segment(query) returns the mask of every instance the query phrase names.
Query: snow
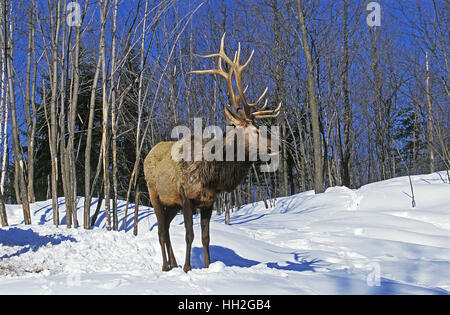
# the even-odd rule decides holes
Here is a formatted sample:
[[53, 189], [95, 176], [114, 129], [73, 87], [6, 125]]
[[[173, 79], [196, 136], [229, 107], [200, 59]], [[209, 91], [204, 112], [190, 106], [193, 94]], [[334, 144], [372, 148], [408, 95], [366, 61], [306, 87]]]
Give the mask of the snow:
[[[57, 228], [52, 225], [51, 200], [31, 204], [33, 225], [24, 225], [21, 205], [6, 205], [10, 227], [0, 228], [0, 294], [252, 294], [448, 294], [450, 290], [450, 187], [446, 171], [425, 175], [412, 176], [416, 203], [415, 209], [411, 205], [411, 194], [408, 177], [401, 177], [366, 185], [356, 190], [340, 187], [328, 188], [325, 193], [316, 195], [311, 191], [277, 199], [274, 208], [265, 209], [263, 202], [246, 205], [231, 215], [231, 225], [225, 225], [223, 216], [213, 215], [211, 222], [211, 266], [204, 270], [199, 217], [195, 215], [194, 226], [195, 237], [192, 252], [192, 271], [186, 274], [179, 268], [166, 272], [161, 272], [161, 256], [157, 233], [156, 216], [151, 208], [140, 206], [138, 236], [133, 235], [133, 204], [129, 210], [127, 231], [106, 231], [104, 211], [100, 213], [96, 226], [93, 230], [67, 229], [64, 224]], [[184, 261], [185, 249], [183, 215], [177, 215], [170, 227], [172, 244], [179, 265]], [[83, 222], [83, 197], [78, 199], [79, 222]], [[64, 217], [64, 199], [60, 198], [60, 216]], [[119, 203], [119, 219], [123, 218], [124, 202]], [[94, 199], [91, 214], [97, 205]]]

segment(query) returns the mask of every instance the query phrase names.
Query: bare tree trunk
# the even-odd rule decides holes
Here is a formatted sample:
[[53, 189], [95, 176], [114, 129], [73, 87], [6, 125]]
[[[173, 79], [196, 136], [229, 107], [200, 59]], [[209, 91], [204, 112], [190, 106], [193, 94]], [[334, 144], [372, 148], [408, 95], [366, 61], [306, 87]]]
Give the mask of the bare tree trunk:
[[[285, 101], [286, 97], [285, 79], [286, 65], [287, 63], [283, 54], [283, 47], [285, 39], [283, 36], [282, 26], [281, 9], [277, 0], [271, 0], [270, 2], [266, 2], [270, 9], [272, 17], [272, 26], [274, 37], [274, 43], [271, 54], [274, 61], [274, 66], [273, 77], [275, 84], [275, 93], [274, 95], [276, 104]], [[287, 196], [289, 193], [289, 173], [287, 159], [287, 145], [286, 138], [287, 136], [285, 120], [286, 110], [282, 110], [281, 113], [277, 119], [277, 123], [281, 126], [280, 143], [281, 147], [280, 154], [279, 181], [279, 192], [280, 196]]]
[[91, 227], [94, 227], [100, 211], [103, 199], [103, 193], [100, 184], [98, 191], [98, 196], [96, 209], [92, 217], [90, 224]]
[[314, 69], [311, 51], [308, 36], [307, 28], [301, 0], [297, 0], [298, 17], [302, 36], [302, 48], [304, 52], [307, 69], [308, 79], [308, 92], [309, 104], [311, 112], [311, 117], [314, 151], [314, 187], [315, 193], [320, 193], [324, 191], [323, 172], [323, 167], [322, 148], [320, 131], [319, 114], [318, 104], [316, 90]]
[[116, 36], [117, 20], [118, 0], [115, 0], [114, 3], [113, 20], [112, 33], [112, 41], [111, 64], [110, 84], [111, 92], [111, 120], [112, 142], [112, 159], [113, 195], [113, 228], [116, 232], [118, 229], [118, 215], [117, 211], [118, 195], [118, 181], [117, 174], [118, 170], [117, 159], [117, 129], [116, 96], [115, 82], [116, 54]]
[[[33, 166], [29, 170], [29, 178], [32, 178], [34, 184], [34, 157], [35, 139], [37, 120], [36, 97], [37, 72], [38, 61], [36, 54], [36, 49], [35, 30], [34, 21], [36, 14], [36, 7], [34, 4], [33, 18], [32, 37], [32, 41], [33, 69], [33, 73], [31, 91], [31, 99], [32, 121], [31, 133], [30, 138], [31, 138], [30, 145], [31, 149], [29, 154], [28, 159], [32, 161]], [[32, 185], [31, 188], [32, 196], [30, 199], [34, 202], [36, 201], [34, 189], [34, 185]]]
[[[59, 123], [60, 129], [60, 151], [61, 177], [61, 181], [63, 185], [64, 196], [66, 211], [66, 224], [68, 228], [72, 228], [72, 222], [75, 226], [77, 222], [73, 222], [73, 197], [72, 184], [70, 178], [71, 169], [69, 159], [69, 153], [66, 146], [66, 117], [68, 116], [66, 113], [66, 90], [68, 78], [68, 47], [66, 50], [66, 44], [69, 48], [69, 41], [65, 24], [62, 24], [63, 27], [61, 43], [61, 55], [59, 59], [60, 67], [60, 93], [59, 91], [60, 101]], [[65, 9], [62, 20], [65, 21]]]
[[2, 227], [8, 226], [7, 214], [6, 212], [5, 205], [2, 192], [0, 192], [1, 193], [0, 200], [0, 220]]
[[[80, 43], [81, 23], [76, 28], [75, 43], [72, 66], [72, 74], [73, 82], [71, 88], [68, 123], [68, 137], [67, 146], [65, 149], [66, 153], [67, 173], [68, 177], [67, 180], [70, 196], [69, 201], [72, 214], [72, 220], [75, 228], [78, 227], [76, 202], [77, 202], [77, 188], [75, 154], [74, 149], [75, 125], [77, 111], [80, 75], [79, 62]], [[82, 17], [84, 17], [87, 9], [87, 3], [86, 1]]]
[[134, 222], [133, 233], [136, 237], [138, 234], [138, 221], [139, 205], [140, 193], [139, 188], [136, 188], [135, 197], [135, 203], [134, 218]]
[[[6, 85], [6, 67], [5, 69], [6, 62], [6, 58], [5, 47], [3, 44], [0, 48], [1, 77], [0, 88], [1, 88], [0, 99], [0, 111], [1, 109], [0, 118], [0, 149], [2, 149], [2, 155], [0, 187], [0, 218], [2, 226], [8, 226], [7, 215], [4, 202], [4, 198], [3, 194], [4, 190], [4, 181], [6, 174], [7, 152], [8, 145], [7, 142], [8, 108], [8, 102], [7, 97], [8, 93], [5, 93]], [[4, 14], [3, 13], [3, 3], [0, 3], [0, 19], [3, 23]], [[0, 28], [4, 25], [1, 23]]]
[[19, 182], [20, 198], [23, 210], [25, 224], [31, 224], [31, 216], [28, 199], [27, 187], [25, 179], [25, 172], [20, 140], [19, 135], [19, 129], [17, 121], [15, 97], [15, 79], [13, 67], [13, 43], [12, 39], [13, 31], [12, 15], [10, 12], [9, 21], [9, 35], [8, 37], [7, 20], [7, 11], [8, 5], [6, 0], [3, 0], [3, 27], [1, 33], [1, 38], [4, 45], [5, 57], [5, 63], [7, 78], [9, 97], [9, 101], [11, 113], [11, 130], [13, 142], [13, 148], [15, 160], [15, 164], [17, 167], [17, 177]]
[[[110, 207], [111, 203], [110, 198], [110, 191], [111, 189], [109, 181], [108, 140], [109, 136], [108, 135], [109, 106], [108, 100], [106, 92], [106, 87], [108, 80], [106, 70], [106, 54], [105, 41], [102, 41], [99, 49], [102, 57], [102, 104], [103, 112], [102, 135], [102, 144], [103, 174], [103, 181], [105, 193], [105, 202], [106, 224], [106, 228], [108, 231], [111, 230], [111, 216]], [[102, 25], [106, 24], [106, 19], [108, 12], [109, 0], [104, 0], [100, 2], [101, 21]]]
[[[27, 126], [27, 135], [28, 175], [28, 180], [27, 185], [29, 202], [35, 202], [34, 187], [34, 131], [36, 115], [34, 104], [31, 100], [31, 95], [34, 91], [31, 90], [31, 60], [32, 54], [35, 44], [34, 37], [35, 39], [34, 20], [35, 0], [30, 1], [30, 6], [28, 18], [28, 36], [27, 55], [26, 72], [25, 103]], [[35, 69], [34, 67], [34, 78], [35, 76]], [[35, 60], [33, 64], [37, 64]]]
[[343, 58], [344, 68], [342, 76], [342, 81], [344, 108], [344, 118], [343, 116], [344, 124], [343, 128], [344, 134], [344, 144], [342, 160], [342, 184], [347, 187], [351, 186], [350, 177], [351, 146], [351, 140], [350, 140], [352, 125], [352, 112], [350, 103], [348, 82], [349, 70], [349, 50], [348, 35], [349, 35], [347, 22], [347, 1], [345, 0], [343, 2], [343, 36], [344, 40], [343, 45]]
[[[102, 77], [102, 107], [103, 111], [102, 134], [102, 142], [101, 146], [102, 154], [103, 176], [104, 186], [105, 210], [106, 216], [106, 227], [108, 231], [111, 230], [110, 201], [110, 185], [109, 176], [108, 145], [108, 127], [109, 109], [109, 105], [107, 99], [107, 84], [106, 61], [105, 40], [102, 40], [99, 48], [101, 57]], [[104, 0], [100, 2], [101, 10], [101, 23], [103, 28], [106, 23], [107, 11], [108, 11], [109, 1], [108, 0]], [[103, 30], [103, 38], [104, 36], [104, 28]]]
[[[59, 43], [60, 21], [61, 2], [58, 0], [56, 11], [56, 28], [52, 36], [52, 70], [50, 71], [51, 75], [51, 89], [50, 112], [50, 117], [49, 140], [51, 160], [51, 183], [52, 197], [53, 219], [54, 224], [58, 227], [59, 223], [58, 196], [57, 197], [58, 174], [57, 142], [57, 131], [56, 127], [57, 115], [57, 94], [58, 72], [58, 49]], [[53, 16], [51, 13], [51, 19], [53, 22]], [[43, 93], [46, 93], [45, 88]]]
[[430, 171], [431, 173], [435, 172], [434, 149], [434, 144], [433, 121], [433, 111], [431, 99], [430, 82], [429, 61], [428, 52], [426, 52], [426, 91], [427, 99], [428, 121], [427, 119], [428, 127], [428, 143], [430, 155]]
[[107, 23], [102, 23], [100, 31], [99, 52], [92, 85], [91, 88], [90, 105], [88, 123], [86, 144], [85, 153], [85, 190], [84, 213], [84, 228], [89, 230], [90, 226], [89, 224], [90, 216], [90, 205], [92, 197], [91, 184], [91, 162], [90, 164], [91, 157], [92, 137], [94, 117], [95, 106], [97, 85], [98, 83], [100, 73], [102, 58], [103, 58], [102, 53], [101, 47], [105, 45], [105, 24]]
[[232, 194], [228, 193], [226, 193], [224, 194], [225, 202], [225, 224], [228, 225], [230, 224], [230, 195]]
[[141, 149], [140, 151], [141, 122], [143, 110], [142, 88], [143, 90], [144, 60], [144, 48], [145, 40], [146, 24], [148, 4], [148, 0], [146, 0], [145, 5], [144, 18], [142, 24], [142, 36], [140, 52], [140, 72], [139, 76], [138, 97], [138, 112], [136, 132], [136, 158], [132, 173], [129, 182], [126, 198], [125, 212], [124, 221], [124, 230], [126, 230], [126, 218], [128, 210], [129, 201], [132, 185], [133, 184], [136, 190], [136, 184], [139, 173], [139, 168]]

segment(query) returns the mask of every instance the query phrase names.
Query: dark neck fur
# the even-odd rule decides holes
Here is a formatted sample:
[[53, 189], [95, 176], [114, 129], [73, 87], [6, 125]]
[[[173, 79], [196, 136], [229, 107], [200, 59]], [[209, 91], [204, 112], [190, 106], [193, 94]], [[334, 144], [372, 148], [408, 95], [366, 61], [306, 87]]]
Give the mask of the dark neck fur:
[[[253, 162], [249, 161], [237, 161], [236, 153], [237, 151], [235, 147], [235, 157], [234, 161], [208, 161], [204, 160], [198, 161], [179, 161], [184, 180], [187, 185], [200, 183], [205, 188], [213, 189], [219, 192], [224, 191], [231, 192], [245, 179]], [[223, 151], [223, 158], [226, 159], [226, 143], [224, 140]], [[208, 139], [203, 139], [203, 145], [210, 140]]]

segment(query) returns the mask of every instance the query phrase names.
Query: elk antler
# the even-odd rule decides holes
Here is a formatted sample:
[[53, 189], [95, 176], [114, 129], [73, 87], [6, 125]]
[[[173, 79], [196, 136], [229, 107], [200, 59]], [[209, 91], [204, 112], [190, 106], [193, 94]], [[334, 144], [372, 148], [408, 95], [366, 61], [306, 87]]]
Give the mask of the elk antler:
[[[248, 88], [248, 84], [244, 90], [242, 87], [242, 72], [248, 65], [253, 57], [254, 49], [245, 63], [241, 65], [240, 62], [240, 54], [241, 50], [240, 43], [238, 45], [238, 49], [234, 56], [233, 61], [226, 55], [224, 46], [225, 40], [225, 32], [221, 39], [220, 48], [218, 53], [211, 54], [203, 56], [201, 55], [197, 55], [198, 57], [205, 58], [209, 58], [218, 57], [218, 65], [216, 69], [192, 71], [188, 74], [217, 74], [225, 78], [232, 101], [233, 105], [237, 112], [243, 116], [243, 118], [252, 120], [255, 118], [265, 118], [276, 117], [279, 115], [279, 111], [281, 107], [281, 102], [275, 110], [264, 110], [267, 106], [267, 98], [262, 108], [255, 112], [251, 113], [251, 108], [259, 104], [269, 89], [267, 87], [264, 91], [254, 103], [249, 103], [246, 101], [245, 94]], [[235, 75], [235, 80], [239, 95], [236, 95], [233, 88], [232, 80], [233, 72]], [[224, 71], [222, 67], [222, 61], [225, 61], [230, 67], [229, 72]], [[241, 101], [243, 108], [240, 108], [239, 101]]]

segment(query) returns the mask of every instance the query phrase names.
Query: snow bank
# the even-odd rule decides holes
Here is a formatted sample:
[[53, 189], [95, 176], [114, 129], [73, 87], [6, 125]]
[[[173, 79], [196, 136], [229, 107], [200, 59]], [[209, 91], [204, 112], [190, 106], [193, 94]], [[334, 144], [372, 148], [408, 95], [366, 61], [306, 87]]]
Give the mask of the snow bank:
[[[21, 206], [8, 205], [7, 210], [10, 227], [0, 229], [0, 294], [79, 294], [325, 294], [448, 294], [450, 290], [450, 188], [445, 172], [412, 176], [417, 207], [411, 208], [411, 195], [408, 177], [401, 177], [364, 186], [357, 190], [340, 187], [329, 188], [325, 193], [316, 195], [311, 191], [276, 200], [275, 207], [266, 209], [263, 202], [246, 205], [231, 215], [231, 225], [225, 225], [223, 216], [213, 215], [211, 223], [211, 253], [212, 263], [209, 269], [203, 269], [203, 254], [198, 216], [194, 221], [195, 238], [192, 251], [192, 272], [185, 274], [181, 268], [162, 273], [156, 218], [151, 208], [141, 206], [139, 216], [139, 236], [132, 235], [132, 206], [129, 210], [127, 231], [109, 232], [105, 230], [105, 214], [101, 212], [95, 228], [88, 231], [81, 229], [68, 229], [63, 225], [56, 229], [52, 224], [51, 200], [31, 204], [33, 226], [23, 225]], [[178, 214], [171, 226], [171, 238], [178, 263], [183, 262], [185, 250], [183, 216]], [[83, 198], [78, 198], [78, 222], [82, 222]], [[119, 206], [120, 228], [123, 224], [124, 201]], [[60, 199], [60, 216], [64, 219], [64, 199]], [[94, 199], [92, 213], [97, 204]]]

